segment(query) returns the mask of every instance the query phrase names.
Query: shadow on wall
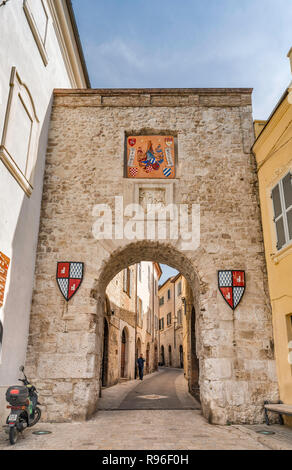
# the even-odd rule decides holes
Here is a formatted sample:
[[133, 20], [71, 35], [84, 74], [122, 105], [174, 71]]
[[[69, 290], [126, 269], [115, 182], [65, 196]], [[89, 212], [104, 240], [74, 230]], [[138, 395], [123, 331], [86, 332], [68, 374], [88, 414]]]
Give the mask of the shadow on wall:
[[40, 132], [37, 158], [35, 168], [34, 188], [31, 197], [28, 198], [7, 170], [7, 177], [12, 178], [18, 190], [22, 192], [23, 197], [12, 242], [11, 259], [9, 270], [10, 281], [8, 290], [5, 294], [4, 315], [2, 329], [2, 351], [0, 369], [0, 387], [17, 383], [19, 366], [25, 362], [29, 327], [29, 323], [33, 285], [38, 237], [44, 173], [49, 127], [52, 106], [53, 94], [48, 105], [42, 128]]

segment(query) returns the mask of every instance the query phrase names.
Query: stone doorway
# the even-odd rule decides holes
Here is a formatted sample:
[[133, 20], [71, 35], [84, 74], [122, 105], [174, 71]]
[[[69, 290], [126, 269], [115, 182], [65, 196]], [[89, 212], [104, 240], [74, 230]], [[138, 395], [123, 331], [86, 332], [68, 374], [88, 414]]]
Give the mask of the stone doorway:
[[126, 378], [127, 376], [127, 369], [128, 349], [127, 338], [126, 329], [124, 328], [122, 332], [121, 349], [121, 378]]
[[190, 375], [189, 388], [193, 396], [200, 402], [200, 392], [199, 369], [199, 360], [197, 355], [196, 346], [196, 318], [195, 309], [196, 308], [192, 307], [190, 323], [191, 323], [190, 330], [191, 331], [190, 338], [191, 346], [190, 348], [191, 352], [190, 371]]
[[158, 366], [158, 347], [157, 343], [155, 343], [154, 348], [154, 358], [155, 370], [157, 370]]
[[[140, 276], [140, 267], [141, 263], [145, 262], [140, 253], [135, 260], [137, 262], [127, 266], [123, 266], [121, 270], [113, 277], [105, 287], [106, 295], [106, 299], [109, 304], [107, 309], [110, 316], [110, 330], [114, 325], [116, 329], [121, 329], [121, 325], [127, 324], [127, 331], [130, 330], [135, 337], [135, 342], [129, 341], [129, 337], [125, 335], [126, 328], [121, 335], [121, 343], [118, 347], [120, 354], [119, 358], [121, 366], [120, 371], [120, 378], [126, 378], [129, 374], [125, 373], [126, 367], [126, 357], [135, 357], [135, 362], [133, 366], [134, 378], [138, 378], [137, 359], [142, 352], [145, 360], [144, 370], [144, 374], [148, 374], [153, 372], [158, 369], [158, 363], [175, 367], [183, 367], [183, 358], [182, 360], [183, 349], [179, 347], [184, 336], [182, 332], [185, 331], [185, 336], [188, 338], [187, 343], [191, 343], [189, 336], [191, 332], [186, 330], [183, 324], [181, 309], [183, 304], [176, 303], [176, 313], [181, 316], [175, 318], [171, 323], [169, 334], [173, 338], [175, 324], [175, 340], [173, 347], [168, 343], [164, 345], [160, 342], [159, 330], [160, 326], [159, 315], [159, 287], [157, 282], [157, 312], [153, 311], [153, 317], [149, 322], [149, 308], [144, 306], [144, 310], [143, 318], [141, 318], [140, 305], [140, 300], [136, 293], [136, 297], [137, 301], [132, 302], [135, 296], [132, 280]], [[118, 307], [118, 299], [122, 300], [123, 308]], [[155, 260], [155, 251], [148, 259], [147, 263], [151, 258]], [[183, 281], [183, 285], [188, 284], [185, 278], [181, 274]], [[127, 367], [128, 371], [131, 371], [132, 364], [128, 363]], [[155, 332], [153, 339], [148, 340], [151, 335], [151, 331]], [[199, 291], [196, 296], [196, 300], [199, 306]], [[181, 289], [177, 299], [183, 298]], [[108, 386], [114, 385], [117, 381], [111, 381]], [[189, 385], [191, 381], [191, 377], [186, 378]], [[166, 317], [164, 318], [163, 326], [167, 324]], [[193, 302], [193, 296], [189, 298], [189, 302]], [[117, 292], [121, 292], [122, 297], [118, 296]], [[189, 312], [184, 313], [189, 319]], [[187, 290], [192, 293], [190, 285]], [[131, 249], [132, 254], [136, 243]], [[175, 287], [176, 291], [180, 281]], [[130, 283], [133, 288], [128, 288]], [[193, 389], [189, 386], [189, 392]], [[146, 241], [144, 246], [149, 245]], [[109, 369], [113, 370], [111, 364]], [[111, 342], [110, 349], [113, 349]], [[186, 262], [183, 267], [187, 267]], [[141, 333], [143, 338], [141, 342]], [[142, 324], [144, 325], [141, 331]]]
[[[89, 290], [83, 289], [83, 294], [75, 297], [75, 312], [79, 307], [91, 312], [86, 318], [90, 322], [76, 323], [72, 319], [73, 309], [69, 307], [65, 314], [64, 327], [67, 331], [57, 333], [63, 341], [66, 349], [68, 338], [76, 334], [76, 339], [85, 341], [86, 348], [75, 353], [74, 357], [80, 366], [72, 368], [72, 353], [60, 355], [57, 362], [54, 354], [47, 353], [38, 359], [38, 370], [43, 378], [41, 379], [32, 373], [34, 368], [30, 366], [30, 377], [36, 377], [35, 381], [49, 387], [53, 378], [54, 384], [64, 383], [64, 376], [75, 391], [83, 396], [76, 407], [72, 401], [69, 407], [64, 403], [61, 408], [62, 419], [67, 416], [67, 420], [90, 417], [97, 409], [98, 399], [101, 388], [102, 352], [104, 329], [103, 319], [107, 285], [116, 274], [127, 267], [144, 260], [168, 264], [171, 257], [173, 267], [183, 274], [187, 281], [193, 301], [191, 305], [187, 305], [184, 314], [193, 326], [193, 341], [190, 334], [188, 339], [192, 346], [192, 351], [196, 350], [193, 363], [200, 365], [200, 374], [192, 374], [192, 366], [188, 378], [190, 391], [199, 393], [203, 414], [212, 423], [226, 423], [227, 416], [238, 422], [242, 422], [241, 409], [244, 417], [252, 407], [250, 399], [258, 405], [258, 419], [262, 416], [262, 401], [259, 397], [266, 396], [266, 392], [259, 395], [247, 398], [240, 398], [241, 405], [233, 405], [233, 401], [226, 401], [226, 393], [232, 395], [237, 386], [234, 376], [234, 368], [242, 371], [243, 364], [225, 356], [226, 346], [225, 329], [221, 335], [218, 321], [219, 307], [230, 315], [217, 291], [217, 273], [211, 258], [201, 249], [197, 250], [195, 256], [189, 256], [168, 243], [144, 240], [139, 242], [127, 243], [110, 254], [106, 251], [103, 255], [103, 262], [99, 270], [89, 265], [87, 271]], [[29, 346], [28, 359], [34, 365], [33, 347]], [[232, 334], [236, 334], [237, 323], [232, 321], [227, 324], [233, 327]], [[124, 373], [126, 373], [127, 355], [127, 348], [125, 347]], [[227, 388], [224, 396], [217, 393], [222, 386]], [[68, 327], [72, 326], [78, 329], [68, 334]], [[229, 354], [235, 351], [232, 344], [229, 348]], [[54, 420], [55, 414], [46, 414]], [[253, 414], [249, 422], [256, 421]], [[123, 345], [127, 345], [126, 334]], [[54, 361], [49, 365], [51, 356]], [[44, 321], [49, 321], [47, 315]], [[87, 303], [87, 307], [81, 307]], [[212, 339], [216, 334], [216, 340]]]
[[106, 388], [108, 381], [108, 357], [109, 337], [109, 332], [108, 323], [106, 319], [104, 319], [104, 333], [103, 350], [102, 371], [102, 386]]
[[135, 378], [137, 378], [138, 374], [138, 369], [137, 360], [140, 356], [142, 349], [141, 340], [138, 336], [136, 343], [136, 347], [135, 364]]
[[172, 364], [172, 349], [170, 344], [168, 347], [168, 364], [171, 368]]
[[179, 348], [180, 362], [180, 367], [183, 368], [184, 368], [183, 352], [183, 347], [181, 344]]
[[146, 373], [148, 374], [150, 371], [150, 345], [148, 342], [146, 350]]
[[164, 347], [162, 344], [161, 349], [161, 366], [164, 366], [165, 364], [165, 356], [164, 351]]

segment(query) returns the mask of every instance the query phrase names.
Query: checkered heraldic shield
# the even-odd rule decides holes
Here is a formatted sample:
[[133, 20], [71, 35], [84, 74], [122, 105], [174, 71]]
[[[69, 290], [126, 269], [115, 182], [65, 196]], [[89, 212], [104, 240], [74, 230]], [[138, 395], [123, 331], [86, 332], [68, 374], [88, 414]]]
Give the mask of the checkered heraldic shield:
[[239, 304], [242, 298], [245, 291], [245, 272], [238, 270], [223, 270], [218, 272], [218, 283], [219, 289], [224, 299], [230, 307], [234, 310]]
[[58, 262], [57, 265], [57, 276], [56, 274], [57, 283], [62, 294], [66, 301], [69, 301], [74, 295], [76, 293], [82, 282], [84, 269], [84, 263], [80, 262]]

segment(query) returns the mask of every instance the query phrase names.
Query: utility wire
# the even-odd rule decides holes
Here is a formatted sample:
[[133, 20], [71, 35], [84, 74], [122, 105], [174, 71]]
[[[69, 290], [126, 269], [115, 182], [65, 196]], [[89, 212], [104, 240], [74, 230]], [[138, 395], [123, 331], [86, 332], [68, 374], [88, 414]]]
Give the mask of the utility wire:
[[3, 6], [7, 5], [5, 4], [10, 0], [4, 0], [0, 3], [0, 7]]

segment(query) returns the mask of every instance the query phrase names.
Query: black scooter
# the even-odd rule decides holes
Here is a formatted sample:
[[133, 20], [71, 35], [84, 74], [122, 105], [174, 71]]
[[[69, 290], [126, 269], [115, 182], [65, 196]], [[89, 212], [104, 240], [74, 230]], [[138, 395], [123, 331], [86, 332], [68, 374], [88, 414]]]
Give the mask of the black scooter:
[[7, 418], [6, 422], [5, 431], [9, 436], [9, 440], [12, 445], [16, 443], [20, 432], [21, 434], [25, 428], [34, 426], [39, 420], [41, 416], [41, 409], [36, 405], [39, 405], [37, 391], [35, 387], [29, 382], [24, 372], [24, 368], [22, 365], [19, 370], [23, 372], [24, 379], [18, 379], [25, 385], [21, 386], [15, 386], [9, 387], [6, 393], [6, 399], [9, 404], [7, 407], [11, 410], [10, 414]]

